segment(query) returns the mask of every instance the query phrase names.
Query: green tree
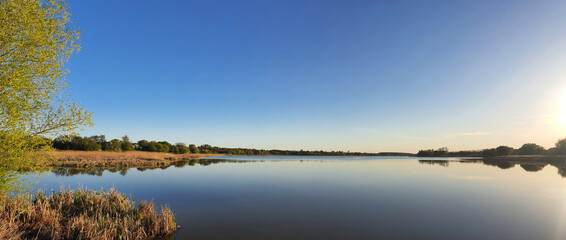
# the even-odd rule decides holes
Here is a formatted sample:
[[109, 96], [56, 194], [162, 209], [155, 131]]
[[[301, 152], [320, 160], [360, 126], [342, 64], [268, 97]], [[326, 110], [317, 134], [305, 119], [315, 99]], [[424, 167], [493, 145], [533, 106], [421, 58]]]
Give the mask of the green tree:
[[175, 148], [176, 146], [177, 151], [176, 153], [182, 154], [189, 153], [190, 151], [189, 147], [188, 147], [183, 143], [176, 143]]
[[134, 146], [133, 145], [130, 141], [128, 136], [126, 135], [122, 137], [121, 146], [121, 150], [124, 151], [132, 151], [134, 150]]
[[122, 145], [120, 140], [116, 139], [113, 139], [109, 142], [108, 143], [106, 149], [108, 151], [120, 151]]
[[146, 140], [139, 140], [137, 143], [138, 150], [144, 151], [148, 151], [149, 146], [149, 142]]
[[197, 148], [195, 144], [190, 144], [189, 147], [190, 152], [193, 153], [198, 153], [200, 152], [198, 146]]
[[160, 152], [170, 152], [173, 148], [173, 147], [169, 142], [165, 141], [159, 141], [157, 145], [157, 151]]
[[499, 156], [505, 156], [510, 155], [513, 149], [512, 147], [504, 146], [500, 146], [495, 149], [496, 151], [496, 155]]
[[525, 143], [519, 150], [519, 155], [541, 155], [545, 153], [545, 151], [544, 147], [541, 146], [534, 143]]
[[432, 149], [428, 150], [420, 150], [417, 154], [418, 157], [431, 157], [433, 156], [434, 150]]
[[79, 50], [80, 32], [71, 23], [67, 4], [61, 0], [42, 1], [38, 0], [7, 0], [0, 2], [0, 140], [0, 166], [6, 169], [36, 169], [42, 165], [47, 155], [43, 153], [51, 149], [44, 136], [54, 136], [75, 131], [82, 126], [92, 125], [91, 114], [70, 99], [66, 88], [67, 84], [64, 65], [72, 54]]
[[556, 142], [555, 147], [556, 148], [554, 152], [554, 154], [559, 155], [566, 155], [566, 138], [562, 139], [561, 139]]
[[145, 151], [157, 152], [159, 148], [160, 149], [161, 148], [160, 144], [154, 141], [150, 141], [152, 142], [149, 142]]
[[493, 157], [497, 155], [497, 150], [494, 148], [490, 148], [492, 149], [484, 149], [482, 152], [482, 156], [488, 158]]
[[107, 143], [105, 135], [94, 135], [89, 138], [95, 141], [100, 145], [102, 150], [106, 150], [105, 149]]

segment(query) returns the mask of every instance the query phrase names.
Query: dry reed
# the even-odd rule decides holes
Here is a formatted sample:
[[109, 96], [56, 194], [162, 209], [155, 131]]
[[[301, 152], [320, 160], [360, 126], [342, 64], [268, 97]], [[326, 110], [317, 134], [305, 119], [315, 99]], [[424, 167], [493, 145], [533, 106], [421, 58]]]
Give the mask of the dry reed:
[[86, 168], [118, 168], [141, 167], [153, 167], [168, 166], [175, 162], [180, 161], [192, 160], [200, 157], [219, 156], [222, 154], [179, 154], [152, 152], [131, 151], [125, 152], [88, 151], [53, 151], [56, 160], [50, 165], [53, 167]]
[[40, 192], [31, 200], [22, 196], [3, 199], [0, 206], [0, 239], [151, 239], [160, 238], [172, 234], [177, 228], [175, 219], [169, 207], [162, 207], [160, 213], [155, 212], [154, 204], [143, 201], [136, 207], [134, 201], [123, 194], [117, 193], [112, 188], [109, 192], [78, 189], [76, 190], [63, 190], [48, 197]]

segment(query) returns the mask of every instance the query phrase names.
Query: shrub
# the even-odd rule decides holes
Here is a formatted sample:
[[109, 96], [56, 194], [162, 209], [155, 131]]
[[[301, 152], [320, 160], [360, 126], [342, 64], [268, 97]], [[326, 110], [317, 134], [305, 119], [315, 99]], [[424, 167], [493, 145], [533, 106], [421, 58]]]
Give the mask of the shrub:
[[519, 155], [541, 155], [545, 153], [545, 148], [534, 143], [526, 143], [528, 144], [524, 144], [519, 150]]
[[556, 148], [555, 149], [554, 154], [559, 155], [566, 155], [566, 138], [565, 138], [557, 141], [555, 145]]
[[513, 148], [512, 147], [504, 146], [500, 146], [495, 149], [496, 151], [496, 155], [499, 156], [503, 156], [510, 155], [513, 150]]

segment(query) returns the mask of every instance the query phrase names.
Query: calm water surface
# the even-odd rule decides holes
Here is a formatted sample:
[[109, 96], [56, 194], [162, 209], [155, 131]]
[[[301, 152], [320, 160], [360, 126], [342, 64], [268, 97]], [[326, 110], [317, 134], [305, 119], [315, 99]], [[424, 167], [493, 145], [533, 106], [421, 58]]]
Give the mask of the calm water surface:
[[114, 172], [106, 170], [83, 172], [61, 170], [49, 173], [38, 181], [37, 188], [58, 189], [63, 185], [72, 188], [82, 186], [94, 189], [115, 187], [118, 191], [135, 196], [137, 200], [152, 200], [158, 204], [168, 204], [176, 215], [181, 228], [174, 236], [179, 239], [470, 239], [566, 239], [566, 170], [549, 165], [487, 164], [481, 161], [462, 162], [456, 159], [434, 159], [398, 157], [272, 157], [229, 157], [230, 159], [253, 160], [244, 162], [221, 162], [208, 165], [174, 166], [163, 169], [132, 169]]

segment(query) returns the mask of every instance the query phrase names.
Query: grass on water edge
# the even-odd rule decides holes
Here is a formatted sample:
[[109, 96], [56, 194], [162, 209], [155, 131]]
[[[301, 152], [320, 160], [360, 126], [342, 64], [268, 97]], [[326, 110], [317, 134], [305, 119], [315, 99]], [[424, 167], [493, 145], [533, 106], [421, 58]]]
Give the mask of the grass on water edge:
[[171, 210], [167, 207], [161, 207], [160, 212], [156, 211], [152, 202], [141, 201], [139, 205], [135, 206], [135, 201], [123, 194], [116, 192], [113, 188], [109, 191], [92, 191], [80, 188], [75, 190], [63, 190], [59, 192], [53, 192], [50, 197], [41, 192], [36, 193], [33, 197], [18, 196], [1, 199], [0, 206], [0, 239], [152, 239], [161, 238], [172, 234], [177, 229], [176, 220]]
[[219, 156], [223, 154], [179, 154], [152, 152], [133, 151], [123, 152], [88, 151], [54, 151], [52, 154], [56, 160], [51, 162], [48, 166], [52, 167], [75, 168], [119, 168], [142, 167], [159, 167], [168, 166], [177, 162], [191, 160], [195, 160], [202, 157]]

